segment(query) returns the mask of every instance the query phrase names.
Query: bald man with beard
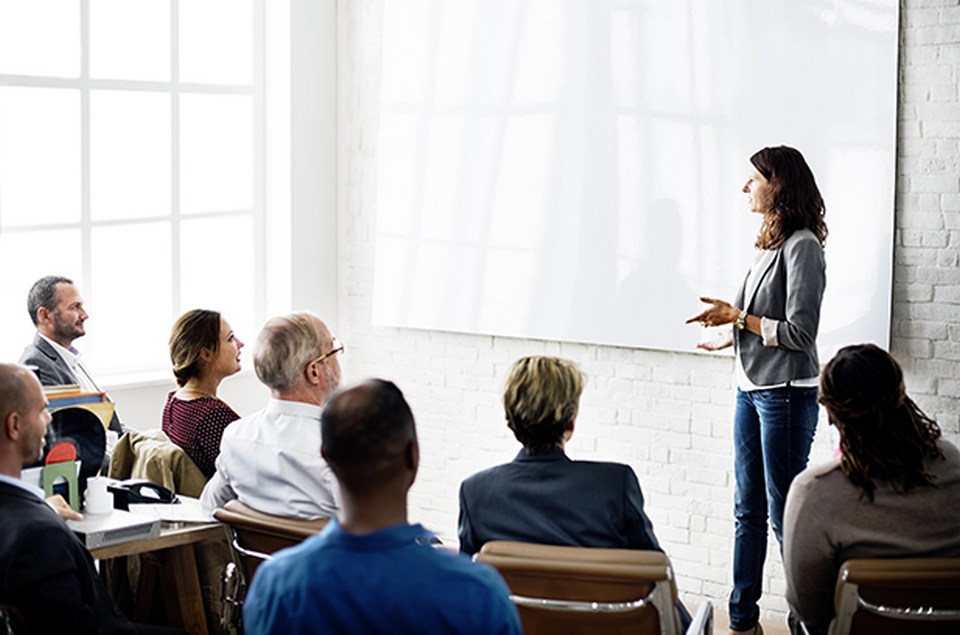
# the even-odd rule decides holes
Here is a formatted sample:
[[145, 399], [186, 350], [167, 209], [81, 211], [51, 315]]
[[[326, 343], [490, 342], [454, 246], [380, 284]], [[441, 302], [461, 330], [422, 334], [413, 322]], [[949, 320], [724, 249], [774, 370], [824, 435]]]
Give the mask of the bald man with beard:
[[0, 364], [0, 516], [3, 520], [3, 529], [0, 533], [0, 603], [11, 604], [20, 610], [30, 633], [108, 633], [121, 635], [127, 633], [173, 633], [169, 629], [133, 625], [116, 607], [94, 566], [94, 561], [87, 550], [50, 504], [45, 501], [41, 490], [20, 480], [22, 468], [39, 460], [43, 450], [44, 437], [50, 417], [40, 383], [31, 370], [21, 365]]

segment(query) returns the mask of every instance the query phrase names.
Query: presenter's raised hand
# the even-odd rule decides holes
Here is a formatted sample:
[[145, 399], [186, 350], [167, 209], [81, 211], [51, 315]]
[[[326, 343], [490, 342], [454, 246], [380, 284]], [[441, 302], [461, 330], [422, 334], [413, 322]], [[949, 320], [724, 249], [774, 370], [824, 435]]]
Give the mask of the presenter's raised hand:
[[706, 327], [710, 327], [719, 326], [736, 322], [740, 314], [739, 309], [722, 300], [708, 297], [700, 297], [700, 301], [711, 305], [707, 309], [685, 321], [686, 324], [697, 322]]

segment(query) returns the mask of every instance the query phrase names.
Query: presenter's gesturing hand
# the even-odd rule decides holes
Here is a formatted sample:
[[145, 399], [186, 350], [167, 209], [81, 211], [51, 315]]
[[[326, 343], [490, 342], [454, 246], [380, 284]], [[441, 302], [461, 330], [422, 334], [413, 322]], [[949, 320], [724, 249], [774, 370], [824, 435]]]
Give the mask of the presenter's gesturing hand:
[[[687, 320], [686, 324], [697, 322], [706, 327], [735, 323], [739, 317], [740, 311], [725, 301], [701, 296], [700, 300], [711, 305], [701, 313]], [[733, 343], [733, 335], [732, 330], [724, 330], [719, 337], [712, 340], [698, 343], [697, 348], [709, 351], [717, 351], [730, 347]]]
[[718, 299], [706, 297], [700, 297], [700, 301], [711, 305], [711, 306], [695, 316], [686, 320], [686, 324], [697, 322], [706, 327], [712, 327], [735, 323], [740, 315], [740, 310], [725, 301]]

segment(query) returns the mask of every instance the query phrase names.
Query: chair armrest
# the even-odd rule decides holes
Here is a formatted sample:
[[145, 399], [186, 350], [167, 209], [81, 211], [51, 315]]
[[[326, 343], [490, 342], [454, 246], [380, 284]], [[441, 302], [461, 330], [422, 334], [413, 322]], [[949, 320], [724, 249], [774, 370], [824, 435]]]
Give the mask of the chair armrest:
[[712, 603], [708, 600], [704, 600], [699, 606], [686, 632], [686, 635], [712, 635], [713, 631], [713, 608]]

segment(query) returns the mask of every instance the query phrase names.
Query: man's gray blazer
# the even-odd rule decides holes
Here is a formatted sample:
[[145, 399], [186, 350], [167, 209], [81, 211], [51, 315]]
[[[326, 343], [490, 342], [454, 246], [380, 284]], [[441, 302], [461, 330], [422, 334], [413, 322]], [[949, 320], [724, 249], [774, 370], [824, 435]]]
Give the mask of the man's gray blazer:
[[[36, 334], [32, 343], [25, 347], [20, 359], [21, 364], [37, 367], [37, 372], [41, 385], [48, 386], [76, 384], [80, 383], [70, 368], [57, 351], [40, 335]], [[114, 431], [119, 435], [123, 434], [123, 429], [115, 411], [108, 428]]]
[[777, 346], [765, 346], [761, 337], [746, 330], [734, 329], [734, 344], [742, 362], [747, 378], [757, 386], [768, 386], [819, 376], [819, 365], [816, 341], [819, 326], [821, 303], [825, 287], [825, 261], [822, 247], [814, 234], [806, 228], [793, 233], [780, 248], [765, 253], [757, 264], [759, 271], [753, 287], [748, 290], [749, 274], [741, 287], [735, 301], [735, 306], [745, 308], [749, 314], [777, 320]]

